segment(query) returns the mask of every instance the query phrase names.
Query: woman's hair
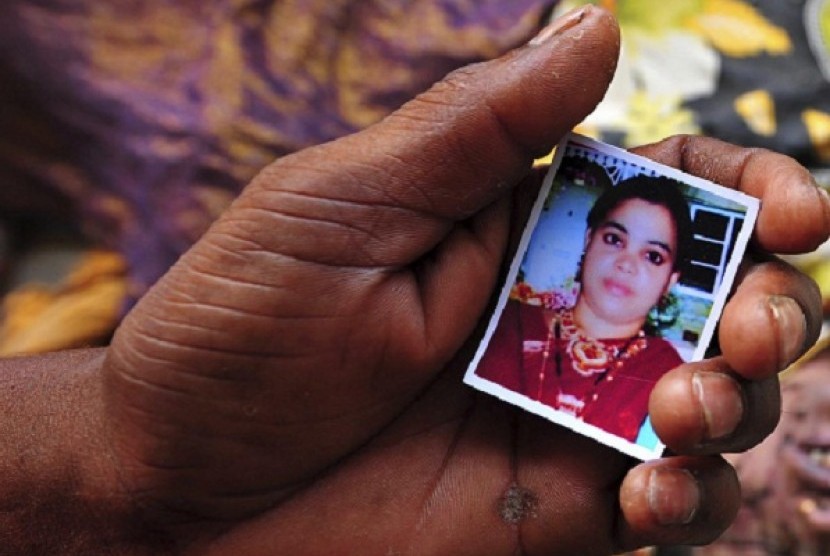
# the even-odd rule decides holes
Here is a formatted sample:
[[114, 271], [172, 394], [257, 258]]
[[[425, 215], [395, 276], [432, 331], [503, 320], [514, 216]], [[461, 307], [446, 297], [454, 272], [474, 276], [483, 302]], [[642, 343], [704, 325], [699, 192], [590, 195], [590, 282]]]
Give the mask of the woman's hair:
[[641, 199], [649, 203], [661, 206], [667, 209], [671, 215], [675, 225], [677, 237], [677, 248], [674, 258], [673, 271], [682, 272], [688, 262], [689, 250], [692, 239], [692, 225], [689, 206], [685, 198], [677, 186], [677, 182], [669, 178], [640, 175], [622, 181], [616, 186], [606, 189], [596, 201], [587, 216], [587, 225], [593, 231], [605, 221], [609, 213], [629, 199]]

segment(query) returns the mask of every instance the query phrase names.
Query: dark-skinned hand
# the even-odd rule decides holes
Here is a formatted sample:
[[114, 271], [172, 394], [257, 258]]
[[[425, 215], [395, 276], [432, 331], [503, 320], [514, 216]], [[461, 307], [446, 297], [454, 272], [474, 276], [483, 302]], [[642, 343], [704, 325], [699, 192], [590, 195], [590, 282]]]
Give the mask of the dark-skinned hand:
[[825, 240], [830, 230], [830, 203], [803, 168], [787, 157], [701, 138], [679, 137], [639, 149], [640, 154], [763, 199], [752, 249], [722, 319], [719, 341], [723, 356], [672, 370], [654, 389], [650, 410], [655, 429], [675, 455], [640, 465], [617, 452], [468, 388], [460, 381], [509, 247], [540, 181], [530, 166], [598, 104], [612, 76], [619, 47], [618, 26], [606, 12], [590, 7], [560, 19], [530, 43], [499, 59], [459, 70], [380, 123], [360, 133], [285, 157], [263, 170], [219, 220], [128, 315], [109, 348], [4, 361], [2, 374], [3, 446], [0, 461], [0, 552], [11, 554], [487, 554], [601, 555], [649, 544], [707, 543], [729, 524], [740, 500], [735, 473], [717, 454], [752, 447], [774, 428], [779, 410], [777, 373], [816, 340], [820, 324], [820, 296], [811, 281], [767, 253], [809, 251]]

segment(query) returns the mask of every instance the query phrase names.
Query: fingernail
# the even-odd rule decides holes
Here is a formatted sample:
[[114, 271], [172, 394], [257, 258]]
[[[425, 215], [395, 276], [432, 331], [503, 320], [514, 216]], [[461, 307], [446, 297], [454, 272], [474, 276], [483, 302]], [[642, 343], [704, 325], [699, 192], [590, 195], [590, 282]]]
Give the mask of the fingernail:
[[576, 25], [582, 21], [585, 15], [589, 10], [591, 6], [585, 6], [571, 10], [560, 17], [553, 21], [544, 28], [532, 39], [527, 44], [531, 46], [537, 46], [546, 42], [554, 36]]
[[701, 497], [697, 482], [692, 474], [684, 469], [658, 467], [650, 472], [647, 493], [649, 507], [657, 522], [662, 525], [684, 525], [690, 523], [693, 519], [699, 506]]
[[692, 378], [692, 387], [702, 409], [706, 430], [706, 440], [718, 439], [731, 434], [742, 420], [744, 408], [741, 390], [737, 382], [730, 376], [715, 372], [695, 372]]
[[824, 187], [820, 185], [816, 184], [820, 201], [824, 208], [825, 215], [830, 213], [830, 192]]
[[778, 357], [779, 369], [783, 369], [793, 362], [801, 355], [806, 338], [807, 327], [806, 318], [801, 308], [796, 301], [791, 298], [784, 296], [774, 295], [768, 299], [769, 308], [777, 326], [778, 340], [779, 344]]

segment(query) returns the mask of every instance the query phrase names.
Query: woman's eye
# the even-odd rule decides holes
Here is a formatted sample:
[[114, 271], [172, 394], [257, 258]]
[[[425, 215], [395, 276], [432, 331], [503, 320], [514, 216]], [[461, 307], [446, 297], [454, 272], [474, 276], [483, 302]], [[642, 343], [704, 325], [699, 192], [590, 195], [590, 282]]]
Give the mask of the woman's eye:
[[614, 232], [607, 232], [603, 234], [603, 240], [605, 244], [612, 245], [622, 245], [622, 239], [620, 235]]
[[651, 263], [657, 266], [661, 265], [665, 261], [665, 257], [659, 252], [655, 251], [649, 251], [646, 255], [647, 260]]

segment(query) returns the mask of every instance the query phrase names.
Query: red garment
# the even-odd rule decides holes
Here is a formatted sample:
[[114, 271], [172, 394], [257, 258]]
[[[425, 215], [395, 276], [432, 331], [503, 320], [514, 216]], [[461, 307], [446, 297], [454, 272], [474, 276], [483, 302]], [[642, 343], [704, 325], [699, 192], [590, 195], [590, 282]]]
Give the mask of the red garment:
[[[543, 308], [524, 304], [511, 300], [507, 304], [485, 353], [476, 370], [477, 375], [557, 409], [573, 413], [586, 422], [612, 434], [634, 441], [647, 415], [648, 397], [655, 383], [664, 373], [684, 362], [668, 341], [657, 337], [647, 337], [647, 346], [624, 361], [621, 367], [585, 378], [573, 369], [567, 347], [568, 339], [555, 340], [546, 359], [543, 347], [549, 340], [549, 325]], [[630, 339], [602, 340], [606, 344], [615, 345], [623, 349]], [[563, 404], [562, 394], [573, 396], [573, 404]], [[554, 355], [557, 351], [560, 355], [559, 364]]]

